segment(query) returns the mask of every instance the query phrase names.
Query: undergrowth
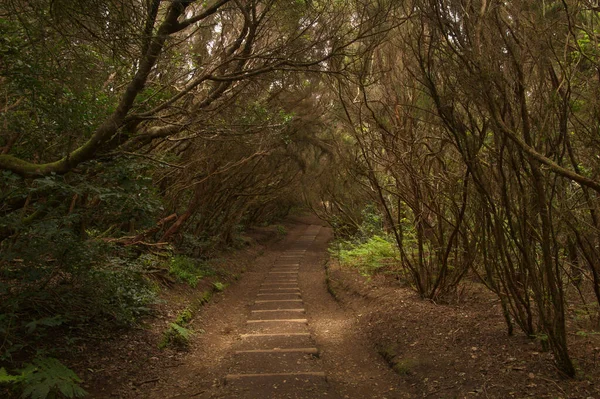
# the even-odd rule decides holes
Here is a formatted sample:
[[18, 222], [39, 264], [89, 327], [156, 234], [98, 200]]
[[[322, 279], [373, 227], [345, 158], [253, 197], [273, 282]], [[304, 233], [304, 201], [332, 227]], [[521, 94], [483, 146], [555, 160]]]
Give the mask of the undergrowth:
[[37, 357], [31, 363], [27, 363], [23, 368], [18, 370], [13, 374], [9, 374], [5, 368], [0, 368], [0, 384], [6, 385], [10, 385], [13, 389], [21, 392], [21, 397], [35, 399], [56, 398], [59, 394], [67, 398], [78, 398], [86, 396], [87, 392], [77, 385], [83, 381], [71, 370], [56, 359], [48, 357]]
[[208, 262], [188, 257], [184, 255], [175, 255], [170, 259], [169, 268], [169, 273], [182, 282], [186, 283], [192, 287], [196, 287], [199, 281], [205, 277], [212, 276], [216, 274], [213, 268], [209, 264]]
[[[210, 301], [214, 293], [223, 291], [227, 286], [227, 284], [217, 281], [213, 283], [211, 289], [203, 291], [192, 303], [180, 312], [178, 314], [174, 322], [170, 323], [168, 327], [163, 334], [163, 338], [159, 344], [159, 348], [163, 349], [169, 347], [176, 349], [187, 349], [194, 332], [189, 326], [198, 310]], [[203, 333], [200, 329], [198, 332]]]
[[394, 264], [398, 262], [399, 253], [394, 243], [387, 237], [383, 235], [374, 235], [363, 241], [356, 242], [345, 240], [336, 241], [330, 249], [330, 253], [339, 260], [342, 265], [357, 268], [362, 275], [369, 276], [373, 275], [379, 269], [387, 265]]

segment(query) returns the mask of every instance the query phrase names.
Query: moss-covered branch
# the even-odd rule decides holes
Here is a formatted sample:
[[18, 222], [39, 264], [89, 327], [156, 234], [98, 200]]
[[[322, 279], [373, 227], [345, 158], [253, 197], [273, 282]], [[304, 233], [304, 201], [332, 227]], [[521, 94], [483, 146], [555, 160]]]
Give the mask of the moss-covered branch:
[[183, 3], [172, 3], [169, 7], [161, 24], [156, 34], [151, 40], [141, 57], [138, 70], [120, 98], [117, 108], [94, 132], [89, 140], [60, 160], [48, 163], [38, 164], [9, 155], [0, 155], [0, 170], [8, 170], [25, 177], [35, 177], [46, 176], [54, 173], [63, 174], [68, 172], [83, 162], [93, 159], [99, 149], [115, 135], [123, 125], [125, 120], [133, 105], [137, 96], [144, 87], [151, 71], [158, 59], [163, 49], [166, 39], [177, 30], [178, 19], [183, 13], [187, 5]]

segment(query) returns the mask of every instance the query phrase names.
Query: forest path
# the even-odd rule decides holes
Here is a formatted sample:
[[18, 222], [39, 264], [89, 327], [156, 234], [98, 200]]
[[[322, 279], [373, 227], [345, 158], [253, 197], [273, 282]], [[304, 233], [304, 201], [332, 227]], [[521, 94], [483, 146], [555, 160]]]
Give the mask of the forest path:
[[196, 335], [189, 354], [181, 364], [165, 371], [157, 385], [140, 390], [136, 398], [238, 398], [242, 399], [293, 398], [405, 398], [399, 376], [392, 372], [358, 328], [354, 315], [340, 306], [327, 291], [324, 266], [328, 258], [327, 245], [331, 237], [331, 230], [318, 224], [317, 219], [305, 218], [292, 226], [282, 242], [266, 250], [238, 281], [230, 287], [201, 313], [193, 328], [204, 333]]

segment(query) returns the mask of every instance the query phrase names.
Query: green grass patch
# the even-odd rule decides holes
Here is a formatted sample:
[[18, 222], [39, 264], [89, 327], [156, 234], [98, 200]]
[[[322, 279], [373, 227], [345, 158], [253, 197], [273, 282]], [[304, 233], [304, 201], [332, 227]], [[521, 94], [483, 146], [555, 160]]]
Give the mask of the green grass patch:
[[380, 267], [399, 262], [399, 253], [397, 247], [390, 239], [384, 236], [375, 235], [363, 242], [356, 243], [348, 241], [338, 241], [330, 251], [334, 257], [338, 259], [342, 265], [356, 268], [364, 275], [370, 276], [376, 272]]
[[179, 255], [174, 255], [169, 261], [169, 273], [177, 279], [178, 281], [186, 283], [192, 287], [196, 287], [199, 281], [206, 277], [216, 275], [215, 271], [208, 262], [199, 260], [185, 256]]

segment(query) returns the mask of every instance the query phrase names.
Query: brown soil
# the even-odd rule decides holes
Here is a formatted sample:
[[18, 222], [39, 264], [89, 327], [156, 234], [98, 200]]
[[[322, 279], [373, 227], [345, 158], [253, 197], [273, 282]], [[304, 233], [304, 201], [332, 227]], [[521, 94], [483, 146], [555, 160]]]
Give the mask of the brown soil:
[[[196, 332], [187, 351], [161, 350], [157, 348], [163, 332], [179, 311], [194, 300], [203, 291], [179, 288], [167, 294], [156, 318], [148, 322], [146, 327], [120, 335], [99, 337], [98, 342], [81, 348], [82, 358], [75, 366], [92, 398], [414, 398], [422, 397], [443, 398], [600, 398], [599, 378], [600, 344], [596, 336], [572, 337], [573, 354], [587, 374], [581, 379], [569, 381], [559, 379], [549, 354], [540, 351], [538, 344], [522, 336], [508, 337], [496, 301], [486, 292], [473, 287], [461, 305], [438, 305], [420, 300], [410, 291], [380, 277], [369, 279], [329, 261], [326, 249], [331, 236], [331, 229], [315, 227], [319, 222], [309, 217], [285, 224], [288, 234], [281, 240], [268, 233], [256, 244], [227, 258], [223, 266], [239, 278], [198, 312], [190, 327]], [[307, 318], [299, 330], [276, 322], [277, 328], [290, 328], [289, 332], [301, 332], [287, 338], [283, 343], [275, 338], [248, 343], [241, 335], [254, 331], [247, 321], [254, 317], [256, 306], [257, 295], [268, 281], [269, 272], [282, 265], [282, 259], [296, 253], [298, 245], [310, 224], [317, 235], [299, 261], [297, 284], [305, 311], [299, 317], [286, 312], [284, 318]], [[304, 353], [264, 354], [240, 353], [248, 349], [255, 350], [284, 347], [317, 348], [318, 355]], [[274, 375], [289, 371], [289, 376], [276, 375], [260, 380], [249, 377], [240, 382], [236, 377], [241, 374], [263, 374], [267, 371]], [[326, 284], [326, 267], [330, 284]]]
[[553, 364], [552, 355], [541, 350], [541, 345], [521, 334], [509, 338], [497, 299], [475, 283], [465, 291], [458, 305], [439, 305], [420, 299], [414, 292], [380, 276], [368, 279], [359, 275], [354, 271], [341, 267], [333, 261], [328, 268], [331, 288], [344, 306], [353, 310], [360, 328], [401, 376], [410, 397], [453, 398], [600, 398], [600, 340], [597, 335], [581, 336], [573, 332], [569, 337], [572, 356], [581, 369], [580, 377], [574, 380], [562, 379]]

